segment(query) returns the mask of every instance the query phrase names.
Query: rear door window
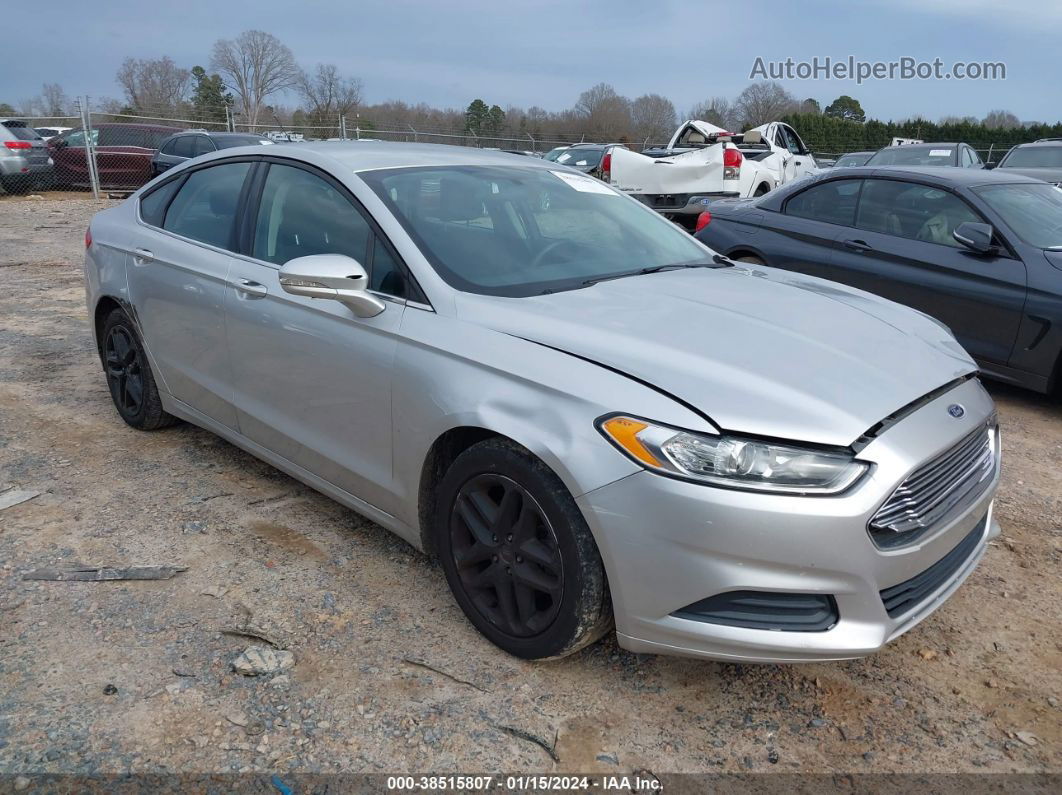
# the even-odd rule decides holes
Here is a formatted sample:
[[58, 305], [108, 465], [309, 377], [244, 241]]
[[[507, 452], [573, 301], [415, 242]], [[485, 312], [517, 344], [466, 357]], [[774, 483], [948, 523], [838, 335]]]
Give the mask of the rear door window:
[[179, 157], [188, 158], [195, 156], [195, 140], [196, 136], [183, 136], [176, 139], [172, 149], [172, 154]]
[[235, 218], [241, 192], [252, 163], [227, 163], [194, 171], [185, 181], [171, 203], [164, 219], [163, 228], [176, 234], [221, 248], [235, 250]]
[[152, 190], [140, 200], [140, 213], [143, 221], [153, 226], [162, 227], [166, 209], [172, 197], [181, 184], [182, 179], [174, 179]]
[[854, 225], [856, 206], [862, 180], [849, 179], [847, 180], [834, 180], [813, 186], [795, 195], [786, 202], [784, 212], [789, 215], [845, 226]]

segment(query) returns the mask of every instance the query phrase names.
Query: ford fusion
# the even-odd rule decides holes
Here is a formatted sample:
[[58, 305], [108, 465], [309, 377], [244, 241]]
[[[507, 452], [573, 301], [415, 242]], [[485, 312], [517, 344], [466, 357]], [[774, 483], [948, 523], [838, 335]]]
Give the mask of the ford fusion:
[[630, 650], [751, 661], [850, 659], [873, 652], [932, 613], [972, 571], [997, 532], [991, 506], [999, 475], [999, 439], [993, 403], [974, 376], [977, 367], [944, 327], [918, 311], [814, 277], [731, 263], [633, 199], [557, 163], [465, 148], [361, 142], [227, 150], [181, 164], [93, 219], [85, 237], [87, 298], [98, 350], [114, 404], [125, 423], [148, 432], [184, 420], [208, 429], [437, 556], [455, 598], [471, 623], [496, 646], [523, 658], [553, 658], [583, 647], [615, 628], [620, 644]]

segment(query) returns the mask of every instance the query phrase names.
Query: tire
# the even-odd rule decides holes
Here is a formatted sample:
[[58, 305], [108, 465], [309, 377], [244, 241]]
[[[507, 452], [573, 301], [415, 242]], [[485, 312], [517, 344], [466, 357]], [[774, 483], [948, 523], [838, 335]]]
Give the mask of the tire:
[[140, 430], [151, 431], [167, 427], [176, 423], [177, 419], [163, 409], [160, 395], [142, 344], [131, 321], [121, 309], [115, 309], [106, 318], [103, 324], [99, 342], [101, 360], [112, 400], [118, 413], [127, 424]]
[[5, 177], [2, 181], [2, 186], [5, 192], [12, 195], [24, 194], [28, 192], [31, 186], [30, 180], [24, 177], [14, 176], [16, 177]]
[[526, 659], [545, 659], [566, 656], [598, 640], [613, 627], [612, 607], [603, 564], [591, 533], [573, 498], [555, 473], [525, 449], [506, 439], [494, 438], [475, 444], [457, 458], [440, 481], [433, 525], [435, 546], [454, 597], [472, 624], [491, 642], [514, 656]]

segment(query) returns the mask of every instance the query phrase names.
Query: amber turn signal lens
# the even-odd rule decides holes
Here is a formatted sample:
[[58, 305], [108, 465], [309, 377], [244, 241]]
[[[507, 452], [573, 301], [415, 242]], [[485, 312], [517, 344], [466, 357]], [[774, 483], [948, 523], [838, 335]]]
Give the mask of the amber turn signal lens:
[[634, 458], [650, 466], [658, 467], [662, 465], [658, 458], [649, 451], [637, 437], [637, 434], [649, 427], [647, 423], [642, 422], [626, 417], [614, 417], [601, 423], [601, 428], [606, 432], [608, 436]]

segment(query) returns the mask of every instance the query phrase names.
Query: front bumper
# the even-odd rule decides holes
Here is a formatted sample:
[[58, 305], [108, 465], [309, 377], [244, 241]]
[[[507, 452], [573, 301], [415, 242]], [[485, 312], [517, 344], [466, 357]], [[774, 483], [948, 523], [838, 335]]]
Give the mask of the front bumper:
[[[998, 454], [988, 487], [972, 502], [905, 546], [884, 550], [874, 545], [867, 530], [869, 519], [906, 476], [993, 416], [993, 403], [977, 381], [970, 380], [932, 401], [888, 429], [860, 451], [859, 458], [874, 463], [873, 471], [851, 491], [839, 497], [794, 497], [728, 490], [673, 479], [643, 471], [583, 495], [578, 501], [596, 537], [608, 573], [620, 644], [629, 650], [744, 661], [785, 662], [850, 659], [870, 654], [923, 620], [945, 601], [974, 569], [999, 528], [992, 516], [992, 502], [999, 480]], [[734, 591], [829, 595], [835, 600], [839, 619], [825, 631], [786, 631], [746, 628], [679, 617], [673, 614], [710, 596]], [[889, 617], [880, 592], [924, 573], [968, 537], [979, 535], [971, 549], [941, 583], [905, 612]], [[946, 406], [957, 401], [967, 409], [959, 421], [949, 417]]]

